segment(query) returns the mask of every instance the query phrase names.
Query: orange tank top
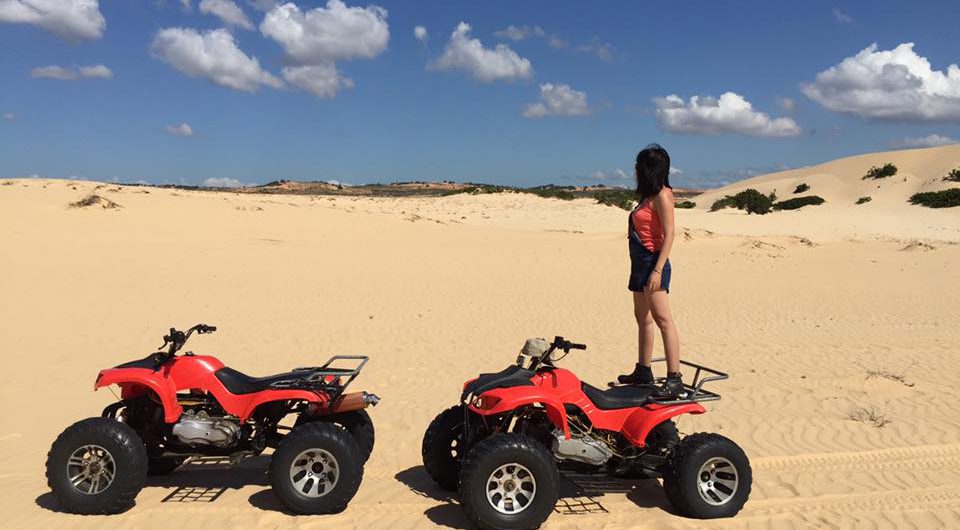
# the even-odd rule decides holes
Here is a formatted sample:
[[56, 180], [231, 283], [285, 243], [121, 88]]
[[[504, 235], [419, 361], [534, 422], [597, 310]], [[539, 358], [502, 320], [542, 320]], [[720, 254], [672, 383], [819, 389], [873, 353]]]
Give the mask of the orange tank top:
[[662, 246], [664, 238], [664, 233], [661, 221], [659, 215], [652, 209], [652, 198], [647, 200], [636, 208], [631, 214], [634, 229], [645, 248], [652, 252], [656, 252], [660, 250]]

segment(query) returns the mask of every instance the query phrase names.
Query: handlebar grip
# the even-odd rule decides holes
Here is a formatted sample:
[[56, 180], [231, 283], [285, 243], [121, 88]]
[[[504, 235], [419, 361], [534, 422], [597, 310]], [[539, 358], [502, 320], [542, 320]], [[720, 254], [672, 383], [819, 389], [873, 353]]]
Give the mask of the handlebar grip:
[[570, 349], [585, 350], [588, 348], [585, 344], [574, 343], [570, 343], [570, 346], [569, 344]]

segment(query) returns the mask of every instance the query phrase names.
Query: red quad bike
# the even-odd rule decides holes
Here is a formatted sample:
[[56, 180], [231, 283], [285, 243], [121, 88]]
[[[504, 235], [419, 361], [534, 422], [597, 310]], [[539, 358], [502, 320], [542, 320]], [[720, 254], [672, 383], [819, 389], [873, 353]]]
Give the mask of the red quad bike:
[[[190, 457], [226, 456], [233, 463], [275, 447], [269, 470], [273, 492], [290, 511], [303, 514], [321, 514], [342, 511], [360, 487], [364, 465], [374, 446], [374, 428], [365, 408], [380, 401], [376, 396], [365, 392], [344, 393], [346, 388], [357, 376], [369, 358], [362, 356], [334, 356], [321, 367], [297, 368], [290, 372], [256, 379], [226, 366], [212, 356], [177, 353], [193, 333], [203, 334], [215, 331], [216, 327], [200, 324], [184, 332], [172, 328], [157, 353], [100, 372], [93, 388], [119, 385], [121, 399], [105, 408], [100, 417], [82, 420], [69, 427], [55, 440], [48, 454], [46, 475], [51, 489], [65, 511], [82, 514], [113, 514], [131, 508], [148, 475], [169, 473]], [[279, 425], [288, 414], [297, 414], [293, 428]], [[355, 368], [332, 368], [336, 361], [355, 363]]]
[[[529, 339], [515, 364], [496, 374], [484, 374], [465, 383], [460, 404], [441, 413], [430, 424], [423, 439], [422, 454], [426, 471], [440, 487], [459, 491], [461, 505], [469, 519], [479, 527], [516, 530], [537, 528], [549, 517], [557, 502], [561, 467], [625, 477], [662, 477], [665, 494], [680, 515], [696, 518], [732, 517], [745, 505], [751, 489], [752, 473], [746, 454], [735, 443], [719, 434], [697, 433], [680, 440], [674, 417], [685, 413], [698, 414], [706, 412], [700, 402], [719, 399], [719, 395], [702, 388], [705, 383], [728, 378], [726, 374], [684, 361], [696, 373], [682, 400], [658, 401], [651, 399], [655, 386], [612, 386], [604, 391], [579, 380], [573, 373], [554, 364], [573, 350], [587, 347], [556, 337], [551, 345], [540, 339]], [[565, 353], [557, 360], [554, 355], [558, 350]]]

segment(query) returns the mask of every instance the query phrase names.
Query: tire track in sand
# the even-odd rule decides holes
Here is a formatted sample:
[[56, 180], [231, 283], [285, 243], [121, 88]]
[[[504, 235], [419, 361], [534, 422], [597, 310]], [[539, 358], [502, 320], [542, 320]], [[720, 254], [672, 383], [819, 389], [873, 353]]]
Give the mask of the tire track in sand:
[[929, 469], [960, 468], [960, 444], [946, 444], [859, 451], [806, 454], [784, 456], [762, 457], [750, 462], [753, 470], [762, 472], [858, 470], [867, 471], [893, 469]]
[[800, 498], [780, 498], [749, 501], [740, 515], [747, 517], [767, 517], [779, 514], [801, 511], [808, 513], [813, 512], [849, 512], [923, 510], [927, 511], [940, 508], [960, 508], [960, 489], [953, 485], [938, 486], [938, 487], [880, 491], [861, 493]]

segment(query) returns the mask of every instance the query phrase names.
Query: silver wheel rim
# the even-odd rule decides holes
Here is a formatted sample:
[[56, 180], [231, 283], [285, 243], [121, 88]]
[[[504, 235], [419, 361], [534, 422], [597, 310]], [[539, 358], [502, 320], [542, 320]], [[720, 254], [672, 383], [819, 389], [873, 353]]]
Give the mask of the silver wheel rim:
[[101, 446], [95, 445], [84, 445], [74, 451], [68, 459], [66, 466], [67, 476], [73, 488], [82, 494], [91, 495], [99, 494], [109, 488], [116, 476], [116, 464], [111, 454]]
[[697, 488], [701, 498], [710, 505], [717, 506], [722, 506], [731, 500], [738, 489], [739, 479], [736, 467], [726, 458], [714, 457], [707, 460], [700, 468], [697, 479]]
[[486, 497], [491, 506], [500, 513], [507, 514], [517, 514], [522, 512], [530, 506], [536, 495], [536, 481], [533, 474], [525, 466], [515, 463], [508, 463], [500, 466], [491, 473], [486, 484]]
[[317, 448], [302, 451], [294, 460], [291, 466], [289, 475], [291, 483], [296, 491], [305, 497], [314, 498], [321, 497], [331, 492], [338, 483], [340, 476], [340, 468], [337, 460], [330, 452]]

